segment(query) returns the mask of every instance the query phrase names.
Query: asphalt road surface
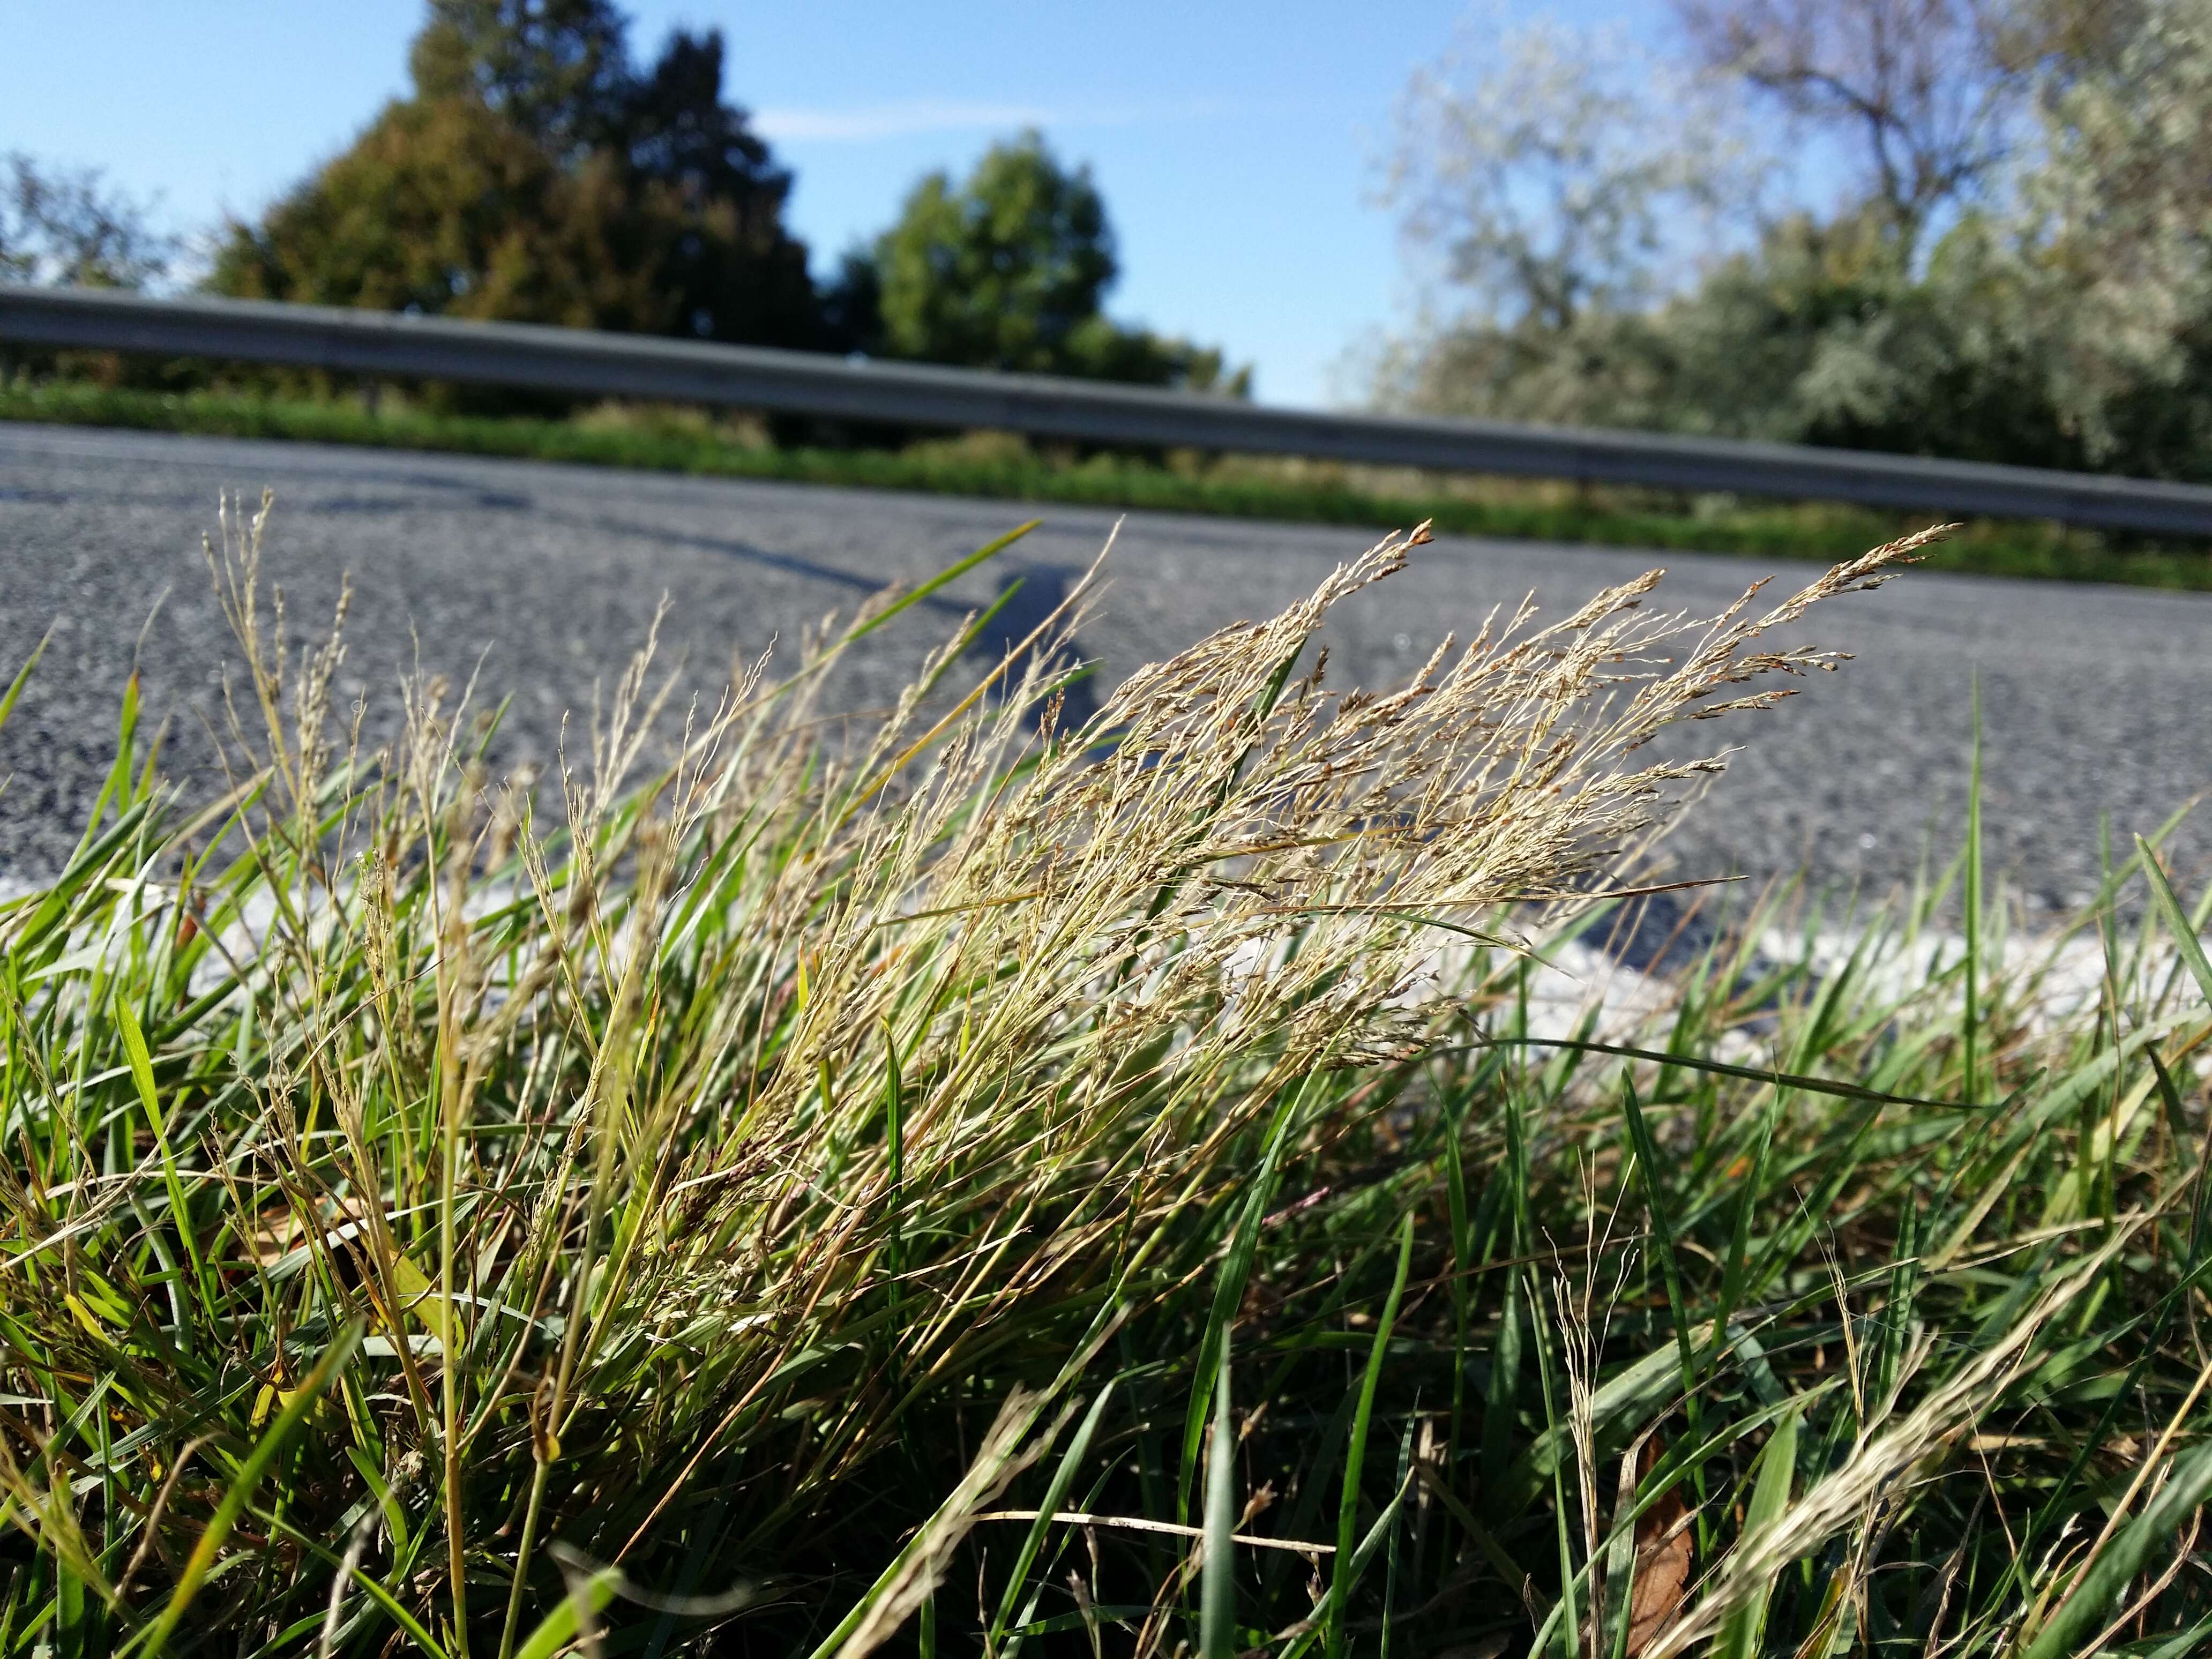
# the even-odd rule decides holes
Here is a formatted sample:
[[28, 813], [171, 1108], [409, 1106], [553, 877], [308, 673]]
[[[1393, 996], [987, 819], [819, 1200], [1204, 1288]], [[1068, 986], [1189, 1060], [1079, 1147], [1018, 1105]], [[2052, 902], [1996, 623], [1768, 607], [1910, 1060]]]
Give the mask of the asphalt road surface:
[[[895, 579], [924, 576], [1030, 515], [1044, 523], [1010, 553], [877, 635], [838, 693], [848, 707], [887, 700], [926, 649], [1015, 573], [1028, 579], [1008, 622], [1037, 616], [1091, 561], [1115, 520], [1112, 512], [279, 444], [0, 425], [0, 668], [10, 674], [51, 624], [53, 643], [0, 742], [0, 883], [33, 879], [65, 856], [108, 769], [118, 700], [136, 653], [149, 714], [172, 715], [172, 774], [211, 781], [210, 729], [231, 647], [199, 549], [222, 489], [277, 491], [267, 563], [301, 638], [324, 625], [343, 570], [356, 586], [340, 693], [395, 706], [399, 673], [417, 663], [515, 696], [503, 757], [543, 760], [568, 709], [588, 718], [593, 678], [612, 682], [667, 595], [663, 648], [701, 683]], [[1857, 656], [1771, 713], [1696, 729], [1747, 746], [1668, 843], [1679, 874], [1773, 876], [1808, 868], [1820, 885], [1883, 890], [1950, 855], [1962, 830], [1974, 684], [1981, 688], [1989, 856], [2032, 906], [2066, 907], [2095, 888], [2101, 820], [2123, 848], [2212, 781], [2212, 596], [1911, 573], [1875, 594], [1845, 597], [1816, 613], [1806, 635]], [[1717, 608], [1761, 574], [1795, 585], [1812, 568], [1797, 562], [1443, 538], [1339, 614], [1331, 629], [1332, 682], [1376, 685], [1408, 672], [1440, 636], [1533, 591], [1549, 615], [1656, 562], [1670, 568], [1661, 596], [1699, 611]], [[1080, 639], [1109, 681], [1224, 623], [1274, 611], [1372, 539], [1361, 531], [1137, 513], [1119, 536], [1103, 613]], [[2212, 855], [2212, 834], [2197, 827], [2175, 842], [2186, 870]]]

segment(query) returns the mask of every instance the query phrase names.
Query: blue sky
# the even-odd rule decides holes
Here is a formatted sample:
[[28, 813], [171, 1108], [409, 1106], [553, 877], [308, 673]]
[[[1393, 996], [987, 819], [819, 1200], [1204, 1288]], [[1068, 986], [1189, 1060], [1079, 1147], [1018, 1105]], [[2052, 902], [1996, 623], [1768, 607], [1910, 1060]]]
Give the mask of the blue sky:
[[[1115, 314], [1227, 348], [1233, 360], [1255, 363], [1258, 395], [1269, 402], [1325, 404], [1353, 391], [1340, 372], [1346, 350], [1400, 316], [1404, 296], [1392, 222], [1367, 200], [1395, 100], [1412, 70], [1444, 49], [1465, 0], [1320, 4], [1317, 0], [1153, 0], [770, 4], [728, 0], [636, 0], [634, 48], [644, 57], [674, 24], [720, 26], [729, 41], [728, 96], [750, 108], [797, 179], [791, 220], [824, 270], [845, 246], [884, 227], [916, 176], [934, 167], [963, 172], [993, 140], [1027, 125], [1040, 127], [1065, 158], [1091, 164], [1118, 229], [1124, 276], [1109, 303]], [[345, 143], [386, 99], [405, 91], [405, 49], [422, 10], [401, 0], [110, 0], [84, 7], [0, 0], [0, 148], [104, 168], [116, 183], [161, 199], [162, 217], [181, 228], [251, 212]], [[1577, 24], [1619, 20], [1643, 37], [1662, 27], [1653, 0], [1508, 0], [1482, 15], [1549, 15]]]

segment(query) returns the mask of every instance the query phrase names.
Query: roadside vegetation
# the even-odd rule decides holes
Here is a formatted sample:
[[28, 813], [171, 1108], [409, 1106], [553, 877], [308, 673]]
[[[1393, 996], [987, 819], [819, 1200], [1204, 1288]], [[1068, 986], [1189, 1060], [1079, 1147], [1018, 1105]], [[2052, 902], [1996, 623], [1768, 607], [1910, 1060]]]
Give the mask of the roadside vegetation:
[[1644, 577], [1558, 619], [1504, 615], [1400, 685], [1337, 695], [1310, 646], [1324, 616], [1419, 553], [1394, 536], [1287, 611], [1142, 670], [1064, 729], [1071, 606], [979, 684], [954, 680], [975, 623], [921, 663], [911, 695], [866, 731], [824, 717], [825, 668], [921, 596], [892, 592], [696, 709], [669, 709], [643, 654], [553, 777], [495, 780], [478, 760], [491, 721], [434, 679], [407, 685], [404, 736], [372, 755], [331, 697], [343, 640], [301, 648], [258, 573], [267, 507], [210, 550], [234, 628], [229, 792], [189, 803], [167, 790], [133, 691], [108, 788], [66, 870], [0, 908], [0, 1651], [64, 1654], [1969, 1654], [2186, 1653], [2212, 1632], [2212, 1586], [2195, 1551], [2212, 1471], [2203, 1396], [2210, 963], [2149, 842], [2119, 849], [2081, 931], [2102, 967], [2086, 990], [2008, 941], [1971, 816], [1957, 865], [1893, 907], [1824, 920], [1775, 895], [1692, 940], [1647, 998], [1565, 1003], [1547, 963], [1639, 902], [1635, 854], [1706, 766], [1705, 715], [1736, 724], [1832, 660], [1764, 634], [1884, 579], [1920, 547], [1892, 545], [1711, 619], [1668, 615]]
[[[295, 440], [646, 469], [690, 474], [1375, 527], [1426, 520], [1448, 533], [1829, 562], [1925, 526], [1926, 520], [1843, 507], [1476, 477], [1260, 458], [1079, 454], [1029, 445], [1010, 434], [971, 434], [884, 447], [778, 443], [757, 418], [718, 418], [698, 410], [607, 406], [563, 417], [455, 414], [385, 396], [373, 410], [356, 399], [222, 390], [164, 392], [75, 380], [0, 384], [0, 419], [291, 441]], [[2161, 544], [2040, 522], [1984, 520], [1966, 525], [1926, 553], [1934, 569], [2197, 590], [2212, 588], [2212, 556], [2196, 545]]]

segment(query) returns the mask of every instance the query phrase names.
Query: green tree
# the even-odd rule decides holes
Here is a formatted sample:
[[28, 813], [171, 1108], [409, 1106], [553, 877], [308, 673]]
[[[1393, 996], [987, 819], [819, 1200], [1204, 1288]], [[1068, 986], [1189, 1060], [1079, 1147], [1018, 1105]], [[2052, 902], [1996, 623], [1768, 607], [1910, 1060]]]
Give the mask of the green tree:
[[431, 0], [431, 16], [410, 48], [410, 66], [419, 97], [467, 97], [495, 111], [556, 158], [604, 146], [614, 138], [634, 79], [629, 61], [626, 19], [606, 0]]
[[675, 31], [649, 72], [631, 81], [620, 106], [621, 125], [610, 143], [633, 187], [650, 198], [670, 230], [658, 245], [659, 270], [681, 331], [715, 339], [807, 346], [819, 343], [820, 321], [805, 246], [787, 233], [783, 218], [792, 183], [788, 172], [776, 166], [766, 143], [749, 128], [745, 112], [722, 100], [726, 46], [718, 30], [699, 35]]
[[231, 225], [210, 277], [216, 290], [242, 295], [787, 345], [813, 344], [817, 326], [805, 250], [781, 222], [790, 183], [738, 110], [721, 100], [725, 46], [719, 33], [675, 33], [649, 70], [630, 64], [623, 16], [605, 0], [437, 0], [410, 57], [415, 94], [387, 106], [349, 149], [273, 206], [258, 225]]
[[452, 97], [395, 101], [313, 179], [272, 206], [258, 227], [235, 226], [216, 263], [211, 283], [220, 291], [243, 295], [425, 313], [590, 325], [635, 321], [593, 304], [580, 260], [584, 207], [605, 196], [580, 175], [568, 175], [523, 132], [475, 99]]
[[1119, 273], [1103, 202], [1085, 168], [1066, 170], [1032, 131], [989, 150], [962, 187], [940, 171], [926, 175], [908, 196], [898, 221], [877, 246], [884, 340], [893, 355], [995, 368], [1050, 372], [1064, 367], [1071, 337], [1079, 325], [1099, 314], [1105, 291]]
[[[980, 368], [1075, 375], [1243, 393], [1249, 371], [1227, 376], [1220, 353], [1111, 321], [1103, 313], [1103, 300], [1119, 274], [1114, 238], [1104, 203], [1086, 167], [1066, 168], [1034, 131], [994, 147], [958, 187], [941, 171], [927, 175], [910, 192], [896, 224], [878, 240], [872, 261], [848, 257], [832, 302], [857, 340], [894, 356]], [[861, 320], [870, 304], [876, 307], [874, 340]]]

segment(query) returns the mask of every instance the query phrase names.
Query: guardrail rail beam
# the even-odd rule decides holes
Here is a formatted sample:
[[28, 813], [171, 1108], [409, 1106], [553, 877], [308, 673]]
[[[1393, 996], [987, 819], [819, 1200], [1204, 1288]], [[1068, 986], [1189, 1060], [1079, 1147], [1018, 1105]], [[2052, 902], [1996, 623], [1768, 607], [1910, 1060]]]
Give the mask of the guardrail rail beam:
[[1297, 456], [1358, 463], [1836, 501], [1948, 514], [2051, 520], [2100, 528], [2212, 538], [2212, 487], [1837, 449], [1644, 433], [1271, 408], [1219, 396], [519, 324], [465, 321], [362, 310], [206, 298], [156, 299], [126, 292], [0, 285], [0, 341], [289, 365], [356, 374], [434, 379], [950, 428], [992, 428], [1088, 442]]

